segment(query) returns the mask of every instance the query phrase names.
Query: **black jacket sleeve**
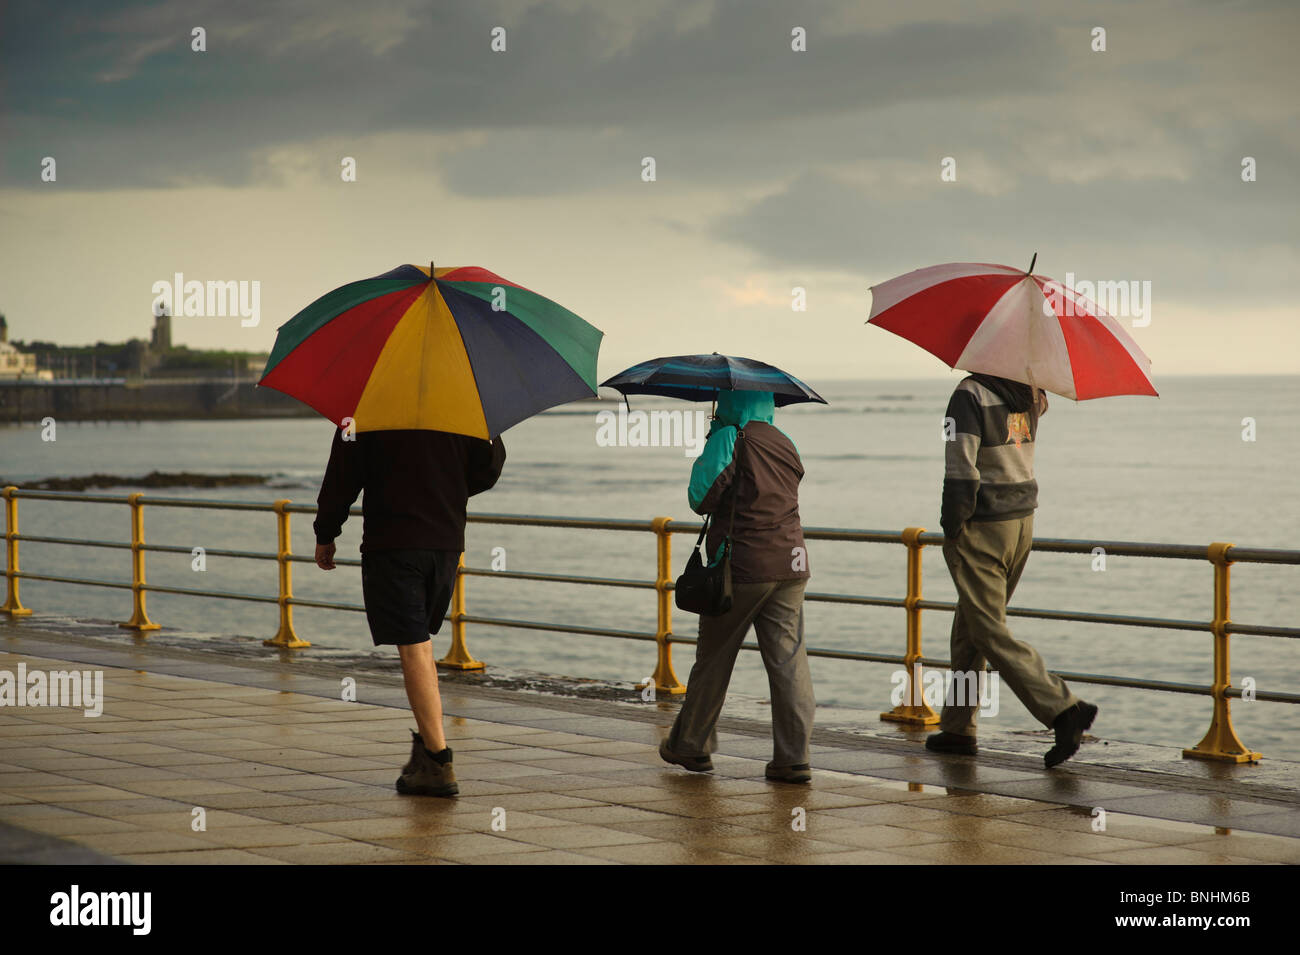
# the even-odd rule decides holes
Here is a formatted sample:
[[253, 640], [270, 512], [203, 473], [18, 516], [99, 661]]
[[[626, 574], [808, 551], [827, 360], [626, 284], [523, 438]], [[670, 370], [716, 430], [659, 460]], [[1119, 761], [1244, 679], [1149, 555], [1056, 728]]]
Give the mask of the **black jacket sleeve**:
[[343, 441], [341, 429], [335, 431], [329, 459], [318, 497], [317, 515], [313, 525], [318, 544], [329, 544], [339, 535], [351, 507], [360, 493], [365, 482], [357, 441]]
[[472, 438], [466, 466], [466, 480], [468, 495], [472, 496], [492, 488], [499, 478], [506, 458], [506, 452], [503, 440], [498, 436], [489, 442]]

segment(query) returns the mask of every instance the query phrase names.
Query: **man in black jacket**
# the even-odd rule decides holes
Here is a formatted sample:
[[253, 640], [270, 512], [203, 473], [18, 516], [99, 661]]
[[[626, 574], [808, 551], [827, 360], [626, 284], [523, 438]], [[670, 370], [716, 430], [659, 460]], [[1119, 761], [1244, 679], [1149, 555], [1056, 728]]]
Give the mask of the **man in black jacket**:
[[417, 795], [451, 796], [459, 792], [442, 724], [442, 708], [430, 635], [438, 632], [451, 599], [464, 542], [467, 498], [495, 486], [505, 459], [505, 447], [499, 437], [490, 441], [437, 431], [403, 430], [350, 433], [336, 431], [318, 499], [315, 563], [324, 570], [334, 570], [335, 541], [358, 494], [363, 490], [362, 584], [367, 617], [374, 645], [397, 645], [406, 691], [419, 732], [413, 733], [412, 754], [395, 785], [399, 793]]
[[935, 752], [975, 754], [979, 674], [988, 662], [1036, 719], [1055, 731], [1055, 744], [1044, 757], [1048, 769], [1060, 764], [1076, 753], [1083, 734], [1091, 725], [1099, 708], [1078, 699], [1061, 678], [1050, 673], [1035, 648], [1013, 637], [1006, 623], [1006, 608], [1030, 553], [1038, 489], [1032, 463], [1039, 418], [1047, 409], [1046, 393], [1020, 382], [977, 373], [960, 382], [949, 401], [945, 425], [946, 461], [941, 520], [945, 538], [943, 552], [959, 596], [951, 634], [952, 681], [940, 721], [941, 732], [927, 738], [926, 747]]

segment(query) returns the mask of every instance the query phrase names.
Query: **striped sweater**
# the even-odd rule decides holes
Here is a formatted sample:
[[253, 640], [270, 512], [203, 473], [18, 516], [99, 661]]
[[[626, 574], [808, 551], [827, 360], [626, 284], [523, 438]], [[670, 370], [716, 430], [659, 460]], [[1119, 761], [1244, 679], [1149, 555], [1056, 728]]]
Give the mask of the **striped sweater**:
[[944, 436], [946, 449], [941, 522], [946, 537], [957, 537], [966, 521], [996, 521], [1025, 517], [1037, 508], [1037, 484], [1032, 463], [1039, 416], [1046, 410], [1046, 396], [1040, 391], [1036, 402], [1033, 390], [1026, 384], [986, 375], [970, 375], [957, 386], [947, 407]]

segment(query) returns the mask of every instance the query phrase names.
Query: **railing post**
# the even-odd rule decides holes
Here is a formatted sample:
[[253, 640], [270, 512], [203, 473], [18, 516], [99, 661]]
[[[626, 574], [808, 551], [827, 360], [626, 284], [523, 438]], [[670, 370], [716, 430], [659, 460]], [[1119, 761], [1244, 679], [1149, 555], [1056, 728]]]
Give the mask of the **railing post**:
[[292, 616], [292, 577], [290, 513], [286, 508], [291, 502], [288, 498], [275, 501], [273, 507], [277, 517], [277, 536], [278, 540], [277, 557], [279, 575], [279, 629], [274, 638], [262, 641], [264, 645], [292, 649], [305, 648], [312, 645], [295, 634]]
[[133, 611], [130, 621], [117, 624], [121, 628], [144, 632], [160, 629], [160, 625], [153, 622], [148, 618], [146, 607], [145, 542], [142, 506], [140, 502], [143, 492], [136, 492], [129, 495], [127, 499], [131, 510], [131, 529]]
[[22, 605], [19, 596], [19, 552], [18, 535], [19, 531], [17, 501], [13, 494], [18, 488], [14, 486], [7, 486], [2, 490], [5, 500], [6, 522], [6, 558], [7, 598], [1, 609], [12, 617], [31, 615], [32, 611]]
[[1183, 751], [1183, 757], [1236, 763], [1255, 762], [1262, 759], [1262, 754], [1248, 749], [1236, 735], [1231, 722], [1229, 702], [1226, 692], [1231, 685], [1229, 659], [1230, 591], [1230, 559], [1227, 554], [1233, 544], [1216, 541], [1207, 548], [1207, 557], [1214, 566], [1214, 617], [1212, 625], [1214, 644], [1214, 677], [1212, 691], [1214, 706], [1211, 724], [1203, 739], [1194, 747]]
[[907, 594], [905, 602], [907, 646], [905, 655], [906, 689], [903, 702], [890, 711], [881, 714], [882, 720], [921, 726], [936, 725], [940, 719], [924, 698], [922, 684], [921, 614], [922, 588], [922, 543], [919, 536], [926, 531], [921, 527], [908, 527], [901, 534], [901, 539], [907, 548]]
[[452, 597], [450, 618], [452, 626], [452, 637], [451, 644], [445, 657], [437, 661], [437, 665], [456, 670], [478, 670], [485, 669], [485, 663], [474, 658], [468, 649], [465, 634], [465, 591], [464, 556], [463, 551], [458, 562]]
[[[668, 527], [672, 519], [667, 517], [658, 517], [653, 520], [652, 527], [656, 537], [657, 567], [656, 581], [657, 603], [657, 627], [656, 631], [657, 659], [656, 666], [651, 678], [654, 682], [656, 694], [679, 695], [686, 693], [687, 687], [679, 681], [675, 674], [672, 662], [671, 640], [672, 636], [672, 597], [669, 587], [673, 582], [671, 552], [671, 532]], [[642, 690], [646, 684], [641, 682], [637, 687]]]

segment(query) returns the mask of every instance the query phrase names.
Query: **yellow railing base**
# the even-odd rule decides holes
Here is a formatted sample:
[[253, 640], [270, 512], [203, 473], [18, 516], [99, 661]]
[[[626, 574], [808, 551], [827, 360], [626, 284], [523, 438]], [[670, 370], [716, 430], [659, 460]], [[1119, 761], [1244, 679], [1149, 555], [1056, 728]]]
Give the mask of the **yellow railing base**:
[[6, 613], [11, 617], [24, 616], [31, 615], [33, 611], [29, 608], [21, 607], [12, 608], [8, 607], [0, 607], [0, 612]]
[[116, 625], [120, 628], [140, 632], [155, 631], [161, 629], [161, 625], [151, 622], [147, 622], [139, 623], [131, 621], [132, 622], [120, 622]]
[[926, 726], [937, 725], [940, 721], [940, 716], [933, 711], [928, 705], [916, 706], [908, 706], [900, 705], [893, 710], [879, 714], [881, 720], [911, 725]]
[[446, 669], [465, 671], [478, 670], [482, 670], [486, 668], [486, 663], [473, 659], [467, 661], [461, 660], [452, 660], [448, 658], [444, 658], [436, 661], [438, 667]]
[[1261, 753], [1244, 751], [1240, 752], [1216, 752], [1194, 748], [1183, 750], [1183, 758], [1198, 759], [1208, 761], [1218, 761], [1238, 764], [1259, 762], [1263, 757]]
[[[655, 690], [656, 696], [662, 695], [673, 696], [684, 695], [688, 691], [686, 686], [679, 683], [672, 685], [655, 684]], [[648, 684], [644, 682], [634, 685], [638, 691], [643, 691]]]
[[297, 649], [306, 648], [311, 646], [310, 642], [303, 640], [294, 633], [287, 634], [281, 633], [272, 638], [263, 641], [263, 646], [272, 647], [279, 647], [289, 649]]

